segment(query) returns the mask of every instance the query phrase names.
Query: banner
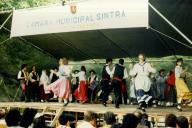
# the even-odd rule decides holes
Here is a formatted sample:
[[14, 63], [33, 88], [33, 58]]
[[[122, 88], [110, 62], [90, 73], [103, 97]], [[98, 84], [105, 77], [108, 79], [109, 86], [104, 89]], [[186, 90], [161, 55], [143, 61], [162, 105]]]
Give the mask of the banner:
[[14, 10], [13, 14], [11, 32], [11, 37], [15, 37], [22, 36], [42, 34], [53, 33], [67, 32], [80, 31], [92, 30], [105, 29], [124, 28], [143, 27], [148, 27], [148, 0], [87, 0], [77, 3], [73, 3], [62, 6], [46, 7], [35, 8], [27, 9]]

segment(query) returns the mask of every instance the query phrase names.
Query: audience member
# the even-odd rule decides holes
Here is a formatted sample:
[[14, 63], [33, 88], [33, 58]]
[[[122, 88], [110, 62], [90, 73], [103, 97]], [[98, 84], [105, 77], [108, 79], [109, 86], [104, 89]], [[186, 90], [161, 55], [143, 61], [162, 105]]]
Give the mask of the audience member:
[[98, 117], [98, 116], [95, 112], [89, 111], [88, 111], [84, 113], [84, 122], [83, 122], [78, 126], [76, 127], [79, 128], [96, 128], [96, 121]]
[[37, 110], [28, 108], [26, 108], [23, 113], [20, 124], [21, 127], [28, 128], [33, 122], [33, 120], [37, 112]]
[[104, 124], [103, 128], [112, 128], [112, 127], [116, 122], [115, 114], [112, 112], [106, 112], [104, 115], [105, 126]]
[[19, 125], [20, 119], [21, 121], [21, 116], [19, 110], [17, 109], [11, 109], [7, 114], [5, 117], [5, 121], [8, 127], [18, 127]]
[[176, 128], [189, 128], [189, 123], [187, 118], [183, 116], [180, 116], [176, 118]]
[[130, 113], [129, 113], [127, 114], [123, 117], [123, 119], [122, 128], [136, 128], [138, 124], [138, 119], [134, 114]]
[[176, 126], [176, 121], [177, 117], [173, 114], [168, 114], [167, 116], [166, 114], [165, 121], [165, 127], [168, 128], [175, 128]]

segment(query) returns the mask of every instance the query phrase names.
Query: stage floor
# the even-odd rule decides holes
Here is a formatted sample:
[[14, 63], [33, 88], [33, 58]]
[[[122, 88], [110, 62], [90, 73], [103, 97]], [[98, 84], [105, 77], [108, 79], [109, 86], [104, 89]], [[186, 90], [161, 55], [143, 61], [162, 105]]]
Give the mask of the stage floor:
[[[130, 113], [136, 111], [137, 111], [137, 105], [120, 105], [120, 108], [116, 109], [113, 104], [108, 104], [107, 107], [102, 106], [104, 105], [98, 104], [87, 104], [73, 103], [69, 103], [68, 106], [64, 107], [63, 108], [63, 104], [54, 102], [41, 103], [37, 102], [31, 102], [27, 103], [23, 102], [0, 102], [0, 108], [8, 107], [12, 108], [16, 107], [21, 108], [28, 108], [26, 107], [33, 108], [42, 109], [46, 107], [50, 109], [57, 109], [64, 108], [64, 111], [75, 112], [84, 112], [88, 110], [96, 112], [101, 114], [107, 112], [107, 111], [111, 111], [118, 115], [125, 115], [126, 113]], [[179, 116], [182, 115], [188, 117], [192, 115], [192, 108], [183, 108], [183, 111], [181, 112], [177, 111], [175, 107], [158, 107], [156, 108], [148, 108], [146, 109], [146, 113], [153, 116], [164, 116], [169, 113], [171, 113], [175, 114]]]

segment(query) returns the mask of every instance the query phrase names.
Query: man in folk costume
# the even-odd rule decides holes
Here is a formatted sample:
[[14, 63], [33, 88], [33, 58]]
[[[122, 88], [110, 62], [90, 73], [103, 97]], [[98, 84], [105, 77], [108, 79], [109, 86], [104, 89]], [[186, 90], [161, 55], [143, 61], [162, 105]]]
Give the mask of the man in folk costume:
[[20, 100], [23, 101], [29, 102], [30, 100], [30, 89], [28, 85], [30, 79], [29, 74], [27, 70], [27, 66], [29, 66], [27, 64], [23, 64], [21, 65], [21, 69], [18, 73], [18, 76], [17, 77], [20, 82], [20, 87], [21, 85], [22, 92]]
[[116, 64], [114, 69], [113, 70], [113, 77], [112, 82], [111, 84], [114, 89], [115, 101], [115, 108], [119, 108], [119, 105], [122, 97], [121, 96], [122, 89], [123, 79], [124, 79], [128, 78], [128, 74], [126, 68], [122, 65], [124, 64], [124, 60], [122, 59], [120, 59], [119, 62], [119, 64]]
[[152, 99], [152, 96], [149, 95], [149, 93], [151, 86], [150, 78], [149, 77], [150, 73], [155, 73], [156, 71], [151, 65], [151, 64], [146, 62], [145, 60], [145, 56], [143, 54], [139, 54], [138, 58], [139, 60], [139, 62], [138, 63], [134, 65], [133, 69], [130, 71], [130, 75], [135, 77], [134, 81], [135, 83], [136, 92], [137, 100], [139, 104], [139, 108], [137, 109], [142, 109], [140, 110], [145, 111], [145, 106], [146, 108], [147, 104], [151, 103]]
[[100, 83], [101, 89], [102, 91], [100, 96], [102, 100], [102, 104], [106, 107], [107, 102], [108, 98], [109, 95], [111, 91], [111, 87], [110, 82], [112, 75], [112, 69], [113, 67], [112, 62], [112, 58], [108, 58], [107, 60], [106, 58], [106, 64], [103, 68], [102, 73], [102, 79]]
[[30, 79], [30, 83], [29, 81], [30, 85], [29, 83], [31, 91], [31, 96], [30, 97], [32, 101], [38, 101], [39, 95], [39, 76], [36, 70], [36, 66], [32, 66], [32, 70], [30, 74], [29, 73]]

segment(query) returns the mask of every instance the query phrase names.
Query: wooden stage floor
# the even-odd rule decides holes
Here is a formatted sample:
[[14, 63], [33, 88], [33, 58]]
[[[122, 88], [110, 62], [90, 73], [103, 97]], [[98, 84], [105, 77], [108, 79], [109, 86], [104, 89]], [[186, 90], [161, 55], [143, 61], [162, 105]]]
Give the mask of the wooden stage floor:
[[[63, 104], [54, 102], [41, 103], [35, 102], [23, 103], [25, 102], [0, 102], [0, 108], [5, 108], [3, 107], [12, 108], [16, 107], [21, 108], [28, 108], [26, 107], [33, 108], [42, 109], [46, 107], [50, 109], [54, 109], [54, 110], [62, 108], [64, 111], [73, 112], [84, 112], [88, 110], [93, 111], [94, 111], [101, 114], [107, 112], [107, 111], [111, 111], [118, 115], [125, 115], [126, 113], [130, 113], [136, 111], [137, 111], [137, 105], [120, 105], [120, 108], [116, 109], [113, 104], [108, 104], [107, 107], [102, 106], [104, 105], [98, 104], [85, 104], [73, 103], [69, 103], [68, 106], [64, 107], [63, 106]], [[147, 108], [146, 111], [147, 114], [155, 116], [164, 116], [169, 113], [171, 113], [175, 114], [179, 116], [182, 115], [188, 117], [192, 115], [192, 108], [183, 108], [183, 111], [181, 112], [177, 111], [175, 107], [158, 107], [156, 108]]]

